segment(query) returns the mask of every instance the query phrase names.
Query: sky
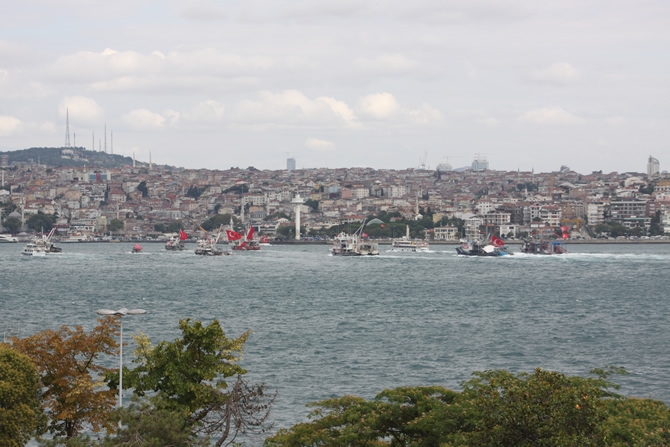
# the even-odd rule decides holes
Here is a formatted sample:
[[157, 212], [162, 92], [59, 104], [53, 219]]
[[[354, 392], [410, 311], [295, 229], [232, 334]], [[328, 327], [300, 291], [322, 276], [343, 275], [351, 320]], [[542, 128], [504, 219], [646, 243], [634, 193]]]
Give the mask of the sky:
[[476, 156], [487, 159], [491, 169], [551, 172], [565, 165], [578, 172], [645, 172], [648, 156], [659, 158], [662, 171], [670, 164], [670, 2], [659, 0], [415, 0], [411, 1], [305, 0], [132, 0], [97, 1], [83, 0], [0, 0], [0, 151], [66, 145], [66, 113], [69, 117], [70, 144], [96, 150], [105, 148], [105, 125], [107, 130], [107, 150], [116, 153], [155, 163], [191, 168], [224, 169], [253, 166], [260, 169], [285, 169], [287, 156], [296, 159], [297, 168], [369, 167], [379, 169], [434, 168], [442, 162], [457, 167], [470, 165]]

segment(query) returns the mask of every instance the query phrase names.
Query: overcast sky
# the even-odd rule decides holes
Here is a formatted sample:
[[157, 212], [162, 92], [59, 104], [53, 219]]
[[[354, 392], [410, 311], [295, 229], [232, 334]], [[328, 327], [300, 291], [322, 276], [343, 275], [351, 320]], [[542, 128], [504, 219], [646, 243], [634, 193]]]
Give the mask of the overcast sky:
[[180, 1], [0, 0], [0, 151], [42, 146], [59, 147], [65, 144], [66, 112], [69, 108], [70, 143], [90, 149], [103, 143], [106, 123], [108, 151], [113, 130], [114, 152], [149, 161], [187, 167], [221, 169], [252, 166], [262, 169], [285, 169], [287, 154], [297, 159], [297, 168], [361, 166], [402, 169], [424, 164], [432, 168], [446, 160], [454, 167], [469, 165], [477, 153], [486, 158], [493, 170], [556, 171], [562, 164], [584, 174], [594, 170], [645, 172], [649, 154], [658, 158], [664, 171], [670, 163], [670, 1], [664, 0], [458, 0], [366, 1], [344, 0], [198, 0]]

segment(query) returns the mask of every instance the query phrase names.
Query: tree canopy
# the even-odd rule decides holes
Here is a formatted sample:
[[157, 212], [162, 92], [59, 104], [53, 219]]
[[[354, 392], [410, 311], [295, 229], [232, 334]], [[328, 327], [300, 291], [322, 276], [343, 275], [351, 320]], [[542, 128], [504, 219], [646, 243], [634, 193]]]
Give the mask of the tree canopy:
[[[128, 373], [128, 380], [123, 384], [133, 388], [138, 396], [144, 396], [148, 393], [152, 393], [151, 401], [156, 410], [183, 414], [186, 424], [194, 435], [204, 435], [217, 438], [216, 446], [232, 444], [238, 434], [249, 432], [264, 426], [274, 395], [266, 392], [264, 384], [249, 385], [242, 377], [247, 372], [238, 363], [245, 343], [251, 332], [247, 332], [235, 339], [227, 339], [217, 319], [205, 326], [199, 321], [191, 323], [189, 319], [179, 321], [182, 337], [171, 342], [163, 341], [153, 347], [146, 336], [135, 337], [138, 347], [135, 352], [138, 366]], [[234, 378], [231, 385], [227, 379]]]
[[12, 338], [12, 343], [15, 349], [30, 358], [35, 365], [40, 378], [43, 389], [41, 397], [50, 422], [48, 428], [53, 435], [70, 438], [78, 434], [87, 423], [95, 431], [111, 427], [109, 416], [116, 402], [114, 390], [102, 386], [102, 376], [111, 370], [95, 362], [101, 354], [114, 355], [118, 346], [115, 338], [118, 334], [118, 320], [112, 317], [98, 318], [98, 325], [87, 334], [80, 325], [73, 328], [62, 326], [58, 331], [46, 330], [26, 338]]
[[29, 357], [18, 352], [5, 343], [0, 343], [0, 445], [10, 447], [17, 447], [25, 445], [35, 433], [40, 433], [43, 429], [44, 421], [40, 398], [39, 377], [35, 368]]

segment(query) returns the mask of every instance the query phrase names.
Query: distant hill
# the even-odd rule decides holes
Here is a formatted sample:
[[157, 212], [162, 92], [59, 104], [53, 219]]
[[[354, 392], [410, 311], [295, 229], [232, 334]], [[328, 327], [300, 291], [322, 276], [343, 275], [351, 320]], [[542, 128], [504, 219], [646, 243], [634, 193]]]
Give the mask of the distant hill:
[[[74, 167], [93, 166], [105, 168], [113, 168], [131, 165], [133, 161], [131, 157], [95, 151], [90, 151], [80, 147], [74, 148], [53, 148], [43, 147], [41, 148], [34, 148], [12, 151], [0, 152], [0, 156], [7, 155], [9, 164], [22, 162], [29, 163], [38, 163], [52, 167]], [[137, 165], [147, 165], [147, 163], [143, 163], [137, 162]]]

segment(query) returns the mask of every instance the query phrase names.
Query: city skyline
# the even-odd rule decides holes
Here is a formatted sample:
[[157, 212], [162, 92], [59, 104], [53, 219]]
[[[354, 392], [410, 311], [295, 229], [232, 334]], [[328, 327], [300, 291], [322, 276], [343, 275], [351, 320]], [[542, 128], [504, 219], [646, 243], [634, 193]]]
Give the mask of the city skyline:
[[406, 3], [391, 1], [381, 6], [358, 1], [290, 2], [221, 2], [205, 0], [189, 3], [140, 1], [91, 6], [73, 0], [52, 4], [31, 0], [14, 5], [0, 19], [0, 151], [61, 146], [66, 125], [77, 145], [96, 150], [105, 134], [113, 140], [115, 153], [147, 160], [152, 152], [154, 162], [189, 168], [227, 169], [232, 166], [283, 169], [289, 151], [298, 169], [366, 166], [382, 169], [405, 169], [422, 165], [434, 168], [446, 161], [455, 168], [469, 166], [478, 153], [496, 170], [550, 172], [565, 164], [576, 172], [645, 172], [648, 154], [662, 161], [670, 135], [666, 115], [668, 90], [667, 61], [661, 57], [670, 37], [667, 19], [670, 6], [660, 2], [547, 2], [509, 1], [503, 5], [488, 0]]

